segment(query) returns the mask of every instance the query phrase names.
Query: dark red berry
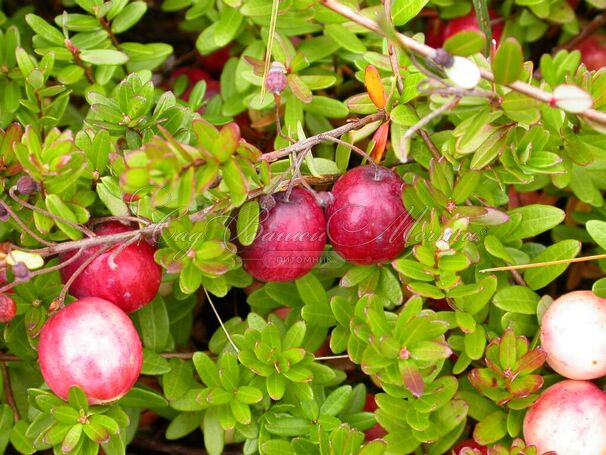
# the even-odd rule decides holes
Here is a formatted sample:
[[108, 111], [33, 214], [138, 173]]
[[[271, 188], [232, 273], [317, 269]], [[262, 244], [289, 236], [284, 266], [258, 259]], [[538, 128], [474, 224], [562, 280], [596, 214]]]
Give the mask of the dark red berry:
[[[126, 312], [132, 312], [149, 303], [156, 296], [161, 282], [162, 272], [161, 268], [154, 260], [155, 247], [150, 246], [145, 240], [141, 240], [128, 246], [115, 256], [113, 265], [109, 261], [113, 251], [121, 245], [119, 244], [94, 259], [75, 280], [70, 288], [70, 294], [78, 298], [95, 297], [107, 300], [119, 307]], [[97, 246], [86, 249], [78, 259], [61, 269], [62, 277], [65, 283], [84, 261], [99, 250], [103, 246]], [[95, 226], [96, 235], [107, 235], [130, 231], [134, 229], [117, 222], [109, 222]], [[60, 260], [65, 261], [74, 255], [74, 251], [60, 254]]]
[[[444, 35], [442, 43], [459, 32], [468, 31], [480, 31], [480, 26], [479, 28], [477, 17], [473, 9], [470, 13], [465, 16], [454, 18], [449, 20], [444, 31]], [[500, 41], [504, 27], [502, 22], [492, 25], [492, 32], [493, 38], [498, 44]], [[498, 14], [493, 10], [489, 10], [489, 16], [491, 20], [499, 19]]]
[[279, 193], [274, 195], [275, 205], [269, 209], [262, 209], [260, 216], [260, 224], [257, 236], [251, 245], [242, 248], [241, 252], [244, 268], [256, 279], [262, 281], [290, 281], [298, 279], [310, 271], [319, 260], [322, 254], [326, 241], [326, 220], [323, 212], [313, 196], [307, 190], [300, 188], [294, 188], [286, 201], [286, 193]]
[[329, 240], [335, 250], [347, 261], [357, 264], [370, 264], [391, 261], [401, 254], [405, 245], [405, 236], [412, 226], [414, 221], [404, 207], [402, 200], [402, 192], [403, 182], [400, 176], [391, 170], [380, 166], [368, 166], [356, 167], [339, 178], [332, 190], [334, 201], [327, 209], [327, 232]]
[[230, 57], [230, 53], [232, 46], [228, 45], [213, 52], [207, 55], [202, 55], [198, 56], [198, 60], [204, 70], [209, 72], [218, 77], [221, 73], [226, 63]]
[[11, 321], [15, 317], [16, 313], [16, 305], [15, 301], [11, 298], [3, 294], [0, 294], [0, 323], [7, 323]]
[[582, 55], [582, 63], [584, 63], [588, 70], [592, 71], [593, 70], [597, 71], [606, 65], [606, 34], [595, 33], [577, 45], [576, 45], [575, 49], [580, 51]]
[[23, 176], [18, 179], [16, 186], [17, 188], [17, 192], [21, 194], [28, 195], [34, 194], [40, 191], [40, 186], [32, 177], [28, 176]]
[[[365, 434], [365, 440], [370, 441], [377, 439], [382, 439], [387, 433], [383, 427], [379, 424], [377, 422], [374, 426], [364, 432]], [[375, 412], [378, 408], [375, 398], [374, 394], [369, 393], [366, 397], [365, 405], [364, 406], [364, 411], [369, 412]]]

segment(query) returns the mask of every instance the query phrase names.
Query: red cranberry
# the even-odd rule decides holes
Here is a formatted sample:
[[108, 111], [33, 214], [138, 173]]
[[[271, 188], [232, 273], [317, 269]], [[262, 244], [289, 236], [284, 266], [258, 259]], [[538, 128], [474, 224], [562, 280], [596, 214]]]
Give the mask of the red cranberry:
[[241, 252], [244, 268], [256, 279], [262, 281], [290, 281], [298, 279], [310, 271], [318, 261], [322, 254], [326, 240], [326, 220], [323, 212], [313, 196], [307, 190], [300, 188], [293, 188], [288, 201], [285, 197], [285, 192], [274, 195], [275, 205], [262, 209], [258, 234], [253, 243], [249, 246], [242, 248]]
[[445, 23], [438, 17], [435, 18], [432, 18], [427, 21], [425, 35], [425, 43], [429, 46], [435, 48], [439, 48], [443, 45], [444, 39]]
[[[91, 297], [97, 297], [110, 301], [128, 313], [135, 311], [153, 300], [158, 291], [162, 276], [162, 269], [154, 260], [155, 249], [142, 239], [122, 250], [114, 259], [115, 264], [110, 264], [109, 260], [112, 253], [120, 244], [94, 259], [75, 280], [70, 287], [70, 294], [78, 298]], [[103, 247], [96, 246], [86, 249], [78, 259], [61, 269], [62, 277], [65, 283], [84, 261]], [[130, 231], [134, 229], [117, 222], [109, 222], [95, 226], [95, 233], [99, 235], [108, 235]], [[60, 260], [65, 261], [76, 253], [72, 251], [60, 255]]]
[[207, 71], [211, 73], [216, 76], [220, 76], [224, 66], [230, 57], [230, 53], [232, 46], [228, 45], [213, 52], [211, 54], [198, 56], [198, 60], [202, 67]]
[[188, 101], [194, 86], [198, 82], [204, 80], [207, 84], [205, 99], [210, 99], [219, 94], [220, 94], [220, 83], [212, 78], [210, 74], [203, 70], [194, 66], [189, 66], [185, 67], [181, 67], [174, 70], [172, 74], [172, 78], [173, 83], [179, 76], [184, 75], [188, 78], [188, 85], [181, 98], [186, 101]]
[[354, 168], [339, 178], [332, 190], [334, 201], [327, 209], [327, 231], [329, 239], [335, 250], [348, 261], [357, 264], [370, 264], [391, 261], [401, 254], [405, 245], [405, 236], [412, 226], [413, 220], [404, 207], [402, 200], [402, 190], [403, 182], [399, 175], [387, 168], [369, 165]]
[[16, 304], [14, 300], [6, 295], [0, 293], [0, 323], [7, 323], [11, 321], [15, 317], [17, 308], [16, 309]]
[[[377, 423], [369, 429], [365, 431], [365, 440], [370, 441], [377, 439], [382, 439], [387, 433], [384, 428]], [[366, 403], [365, 401], [364, 411], [369, 412], [375, 412], [378, 407], [376, 403], [374, 394], [369, 393], [366, 397]]]
[[576, 46], [576, 49], [580, 51], [582, 55], [582, 61], [590, 71], [597, 71], [606, 65], [606, 34], [599, 33], [595, 33]]
[[[442, 43], [452, 36], [460, 32], [467, 31], [479, 31], [480, 29], [475, 12], [473, 10], [467, 15], [449, 20], [444, 31], [444, 37]], [[493, 39], [498, 43], [500, 41], [504, 27], [502, 21], [492, 26], [492, 31]], [[491, 21], [500, 18], [495, 11], [491, 10], [490, 9], [489, 14]]]
[[[453, 447], [452, 452], [455, 455], [488, 455], [488, 451], [486, 447], [480, 445], [472, 439], [468, 439], [460, 442]], [[464, 451], [465, 448], [468, 451]]]
[[75, 385], [80, 386], [86, 394], [90, 404], [99, 404], [114, 401], [126, 394], [136, 382], [142, 367], [142, 344], [132, 322], [124, 312], [108, 301], [96, 298], [85, 298], [66, 306], [48, 320], [42, 328], [38, 350], [40, 366], [44, 379], [53, 392], [63, 399], [67, 399], [70, 388]]

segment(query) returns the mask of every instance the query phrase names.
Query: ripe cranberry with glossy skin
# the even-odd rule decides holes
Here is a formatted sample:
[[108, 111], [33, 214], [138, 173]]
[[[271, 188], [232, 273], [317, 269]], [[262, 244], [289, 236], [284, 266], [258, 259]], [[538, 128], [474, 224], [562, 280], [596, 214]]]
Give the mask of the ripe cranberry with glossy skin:
[[[377, 422], [374, 426], [364, 432], [365, 434], [365, 440], [370, 441], [377, 439], [381, 439], [387, 434], [386, 430], [379, 424]], [[375, 395], [371, 393], [367, 394], [365, 404], [363, 410], [367, 412], [375, 412], [378, 407], [375, 399]]]
[[[112, 253], [120, 244], [95, 258], [74, 281], [70, 288], [70, 294], [78, 298], [89, 297], [97, 297], [110, 301], [127, 313], [133, 312], [152, 301], [158, 292], [162, 276], [162, 269], [154, 260], [155, 248], [151, 246], [143, 239], [121, 250], [114, 259], [115, 267], [109, 262]], [[97, 246], [85, 250], [78, 259], [61, 269], [61, 275], [65, 283], [84, 261], [103, 247]], [[108, 222], [96, 226], [94, 230], [97, 235], [108, 235], [130, 231], [134, 229], [117, 222]], [[60, 254], [60, 260], [65, 261], [75, 254], [75, 252]]]
[[548, 308], [541, 321], [541, 347], [547, 352], [547, 362], [556, 372], [570, 379], [595, 379], [606, 375], [606, 299], [600, 298], [590, 291], [575, 291], [563, 295], [554, 301]]
[[472, 439], [468, 439], [457, 443], [451, 450], [452, 455], [488, 455], [488, 451], [486, 447], [480, 445]]
[[133, 324], [126, 314], [116, 306], [105, 300], [97, 298], [84, 298], [66, 306], [48, 320], [42, 329], [38, 350], [40, 366], [44, 379], [53, 392], [63, 399], [67, 399], [70, 387], [77, 385], [83, 389], [90, 404], [100, 404], [114, 401], [126, 394], [134, 385], [140, 373], [143, 360], [141, 342]]
[[16, 309], [16, 304], [14, 300], [6, 295], [0, 293], [0, 323], [7, 323], [11, 321], [15, 317], [17, 308]]
[[564, 455], [605, 455], [606, 449], [606, 395], [602, 390], [592, 383], [587, 381], [564, 380], [546, 389], [529, 409], [524, 419], [523, 428], [524, 439], [527, 445], [536, 445], [538, 455], [551, 451]]
[[323, 210], [318, 204], [315, 199], [307, 190], [300, 188], [293, 188], [289, 200], [285, 200], [285, 192], [274, 195], [275, 206], [261, 211], [259, 230], [257, 236], [251, 245], [242, 248], [241, 252], [244, 268], [256, 279], [262, 281], [290, 281], [298, 279], [310, 271], [318, 261], [322, 254], [326, 241], [326, 222]]
[[582, 56], [581, 60], [590, 71], [595, 70], [597, 71], [606, 65], [606, 34], [600, 33], [594, 33], [575, 47], [575, 48], [581, 52]]
[[[454, 18], [449, 20], [444, 31], [444, 36], [442, 42], [442, 44], [451, 37], [460, 32], [467, 31], [480, 31], [480, 29], [475, 11], [473, 10], [465, 16]], [[500, 41], [504, 27], [502, 22], [492, 25], [492, 32], [493, 38], [498, 44]], [[492, 21], [499, 18], [498, 14], [493, 10], [489, 10], [489, 16]]]
[[414, 221], [404, 207], [402, 200], [402, 192], [403, 182], [400, 176], [393, 171], [384, 167], [368, 165], [354, 168], [339, 178], [332, 190], [334, 200], [327, 208], [327, 232], [330, 243], [341, 256], [348, 261], [357, 264], [369, 264], [387, 262], [397, 258], [405, 247], [405, 236], [412, 226]]

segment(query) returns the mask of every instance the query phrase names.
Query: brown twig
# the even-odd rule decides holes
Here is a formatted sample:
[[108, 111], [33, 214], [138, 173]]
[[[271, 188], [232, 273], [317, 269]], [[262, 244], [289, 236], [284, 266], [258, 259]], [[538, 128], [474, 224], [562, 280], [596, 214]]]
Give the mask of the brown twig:
[[581, 29], [579, 33], [575, 35], [568, 41], [554, 48], [553, 53], [555, 53], [560, 50], [570, 50], [583, 41], [595, 31], [603, 25], [606, 24], [606, 10], [600, 14], [596, 15], [591, 22]]
[[421, 129], [417, 132], [422, 138], [430, 151], [434, 159], [437, 161], [441, 159], [441, 154], [431, 139], [431, 138], [425, 130]]
[[452, 109], [459, 103], [460, 99], [459, 97], [455, 97], [455, 98], [444, 104], [438, 108], [434, 110], [427, 115], [421, 119], [414, 125], [407, 130], [403, 137], [403, 141], [409, 139], [431, 121], [431, 120]]
[[[362, 26], [382, 36], [387, 36], [387, 33], [373, 20], [360, 14], [336, 0], [321, 0], [321, 3], [326, 7]], [[506, 85], [510, 89], [544, 103], [552, 105], [553, 99], [552, 94], [522, 81], [517, 81]], [[409, 51], [424, 57], [430, 57], [434, 55], [435, 49], [400, 33], [394, 33], [401, 45]], [[586, 111], [577, 115], [602, 125], [606, 125], [606, 112], [598, 111], [594, 109], [587, 109]], [[482, 78], [490, 82], [495, 82], [493, 72], [479, 67]]]
[[16, 422], [20, 420], [20, 416], [19, 411], [13, 396], [11, 385], [10, 377], [7, 364], [6, 362], [3, 362], [1, 367], [2, 369], [2, 373], [4, 385], [4, 389], [5, 395], [7, 402], [13, 411], [14, 417], [14, 421]]
[[59, 295], [58, 300], [60, 303], [59, 307], [62, 308], [64, 305], [64, 301], [69, 289], [73, 283], [82, 272], [96, 259], [101, 255], [111, 249], [113, 245], [109, 244], [96, 251], [81, 264], [74, 272], [66, 282]]
[[262, 155], [259, 160], [270, 161], [275, 161], [288, 155], [308, 149], [326, 141], [330, 141], [330, 138], [340, 137], [350, 131], [359, 129], [368, 124], [378, 121], [385, 120], [386, 116], [385, 112], [381, 111], [362, 118], [355, 121], [349, 122], [337, 128], [313, 136], [284, 148]]
[[89, 237], [93, 237], [95, 234], [91, 231], [85, 227], [74, 223], [58, 215], [56, 215], [46, 210], [40, 208], [20, 198], [16, 193], [17, 188], [18, 187], [14, 186], [9, 189], [9, 194], [12, 199], [24, 207], [41, 214], [54, 220], [65, 224], [81, 232]]
[[40, 243], [49, 247], [56, 245], [55, 243], [47, 241], [39, 236], [30, 229], [16, 214], [11, 208], [8, 204], [1, 200], [0, 201], [0, 205], [5, 209], [8, 214], [23, 230], [25, 232], [31, 236], [35, 240]]
[[342, 145], [349, 148], [356, 153], [365, 159], [371, 164], [376, 166], [376, 162], [364, 151], [358, 147], [343, 140], [339, 138], [328, 136], [326, 140]]
[[115, 262], [116, 257], [123, 251], [131, 245], [138, 241], [142, 240], [139, 235], [133, 237], [127, 241], [120, 244], [111, 254], [108, 259], [108, 263], [111, 269], [117, 269], [117, 265]]
[[8, 354], [1, 354], [0, 352], [0, 362], [23, 361], [22, 360], [19, 356]]

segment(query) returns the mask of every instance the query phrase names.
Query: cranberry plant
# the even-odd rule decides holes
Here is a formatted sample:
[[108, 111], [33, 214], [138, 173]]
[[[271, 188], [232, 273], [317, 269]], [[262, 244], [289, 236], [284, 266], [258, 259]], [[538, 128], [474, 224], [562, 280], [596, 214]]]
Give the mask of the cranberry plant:
[[[575, 289], [592, 289], [599, 304], [606, 295], [606, 217], [602, 193], [606, 188], [606, 48], [604, 44], [605, 1], [367, 0], [219, 0], [109, 1], [17, 2], [5, 0], [0, 23], [0, 452], [85, 454], [129, 452], [283, 454], [506, 454], [604, 450], [596, 440], [567, 443], [565, 431], [552, 444], [545, 442], [541, 412], [571, 383], [551, 368], [540, 321], [556, 297]], [[583, 402], [606, 403], [599, 388], [585, 383], [573, 387], [592, 392]], [[86, 303], [90, 313], [71, 316]], [[606, 412], [589, 420], [600, 426]], [[114, 325], [103, 314], [119, 314]]]

